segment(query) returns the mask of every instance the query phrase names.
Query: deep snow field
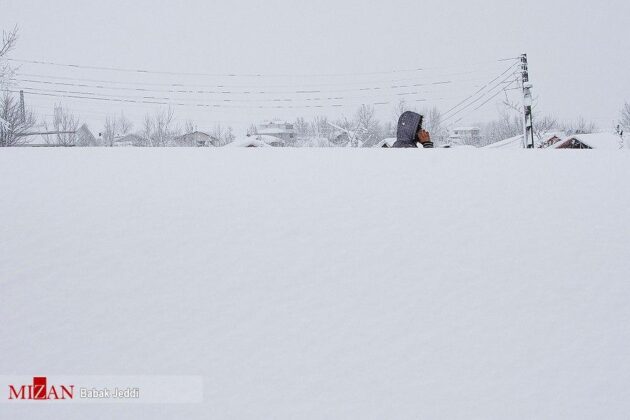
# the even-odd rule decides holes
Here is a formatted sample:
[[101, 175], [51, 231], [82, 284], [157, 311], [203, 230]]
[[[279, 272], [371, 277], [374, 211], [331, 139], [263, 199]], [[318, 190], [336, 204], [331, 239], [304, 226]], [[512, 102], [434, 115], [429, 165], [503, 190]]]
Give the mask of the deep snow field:
[[0, 375], [203, 375], [203, 403], [187, 405], [150, 405], [0, 404], [0, 419], [627, 419], [630, 412], [630, 154], [626, 152], [564, 151], [267, 149], [15, 149], [0, 150]]

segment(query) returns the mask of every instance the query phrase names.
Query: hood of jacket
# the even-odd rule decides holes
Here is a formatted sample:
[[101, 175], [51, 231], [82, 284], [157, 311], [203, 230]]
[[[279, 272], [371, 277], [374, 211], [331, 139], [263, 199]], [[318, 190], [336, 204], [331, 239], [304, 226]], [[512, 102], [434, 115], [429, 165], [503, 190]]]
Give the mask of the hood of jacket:
[[418, 141], [416, 137], [418, 130], [422, 125], [423, 118], [422, 115], [409, 111], [405, 111], [401, 116], [398, 122], [397, 135], [397, 141], [406, 144], [415, 146]]

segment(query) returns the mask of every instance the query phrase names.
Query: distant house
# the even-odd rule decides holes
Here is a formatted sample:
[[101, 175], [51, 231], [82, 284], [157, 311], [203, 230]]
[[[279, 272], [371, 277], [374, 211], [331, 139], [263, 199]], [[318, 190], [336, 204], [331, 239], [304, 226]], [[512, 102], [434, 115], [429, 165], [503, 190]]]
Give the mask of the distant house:
[[174, 146], [193, 147], [206, 147], [219, 146], [220, 144], [219, 140], [215, 137], [203, 132], [198, 131], [191, 133], [185, 134], [174, 139]]
[[452, 129], [448, 139], [451, 144], [458, 145], [467, 145], [478, 144], [481, 139], [480, 132], [481, 134], [481, 129], [478, 127], [459, 127]]
[[256, 131], [255, 135], [272, 136], [280, 139], [286, 144], [292, 143], [296, 136], [296, 131], [294, 126], [295, 125], [284, 121], [269, 121], [256, 126]]
[[76, 146], [83, 147], [94, 147], [99, 146], [99, 142], [90, 130], [86, 124], [84, 124], [76, 131]]
[[583, 134], [570, 136], [563, 140], [556, 143], [553, 147], [555, 149], [588, 149], [611, 150], [618, 150], [624, 148], [623, 140], [619, 135], [608, 133], [597, 133], [593, 134]]
[[145, 140], [140, 135], [134, 134], [128, 134], [123, 136], [115, 138], [113, 143], [113, 147], [139, 147], [145, 145]]

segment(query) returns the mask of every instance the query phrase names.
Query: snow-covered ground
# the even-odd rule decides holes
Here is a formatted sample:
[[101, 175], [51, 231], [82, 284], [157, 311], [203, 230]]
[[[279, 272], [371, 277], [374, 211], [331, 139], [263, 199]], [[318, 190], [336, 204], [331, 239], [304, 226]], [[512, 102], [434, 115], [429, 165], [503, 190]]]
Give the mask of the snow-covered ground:
[[271, 149], [13, 149], [0, 152], [0, 375], [203, 375], [204, 403], [189, 405], [110, 405], [0, 404], [0, 419], [122, 419], [437, 419], [625, 419], [630, 411], [630, 216], [630, 154], [625, 152], [565, 151]]

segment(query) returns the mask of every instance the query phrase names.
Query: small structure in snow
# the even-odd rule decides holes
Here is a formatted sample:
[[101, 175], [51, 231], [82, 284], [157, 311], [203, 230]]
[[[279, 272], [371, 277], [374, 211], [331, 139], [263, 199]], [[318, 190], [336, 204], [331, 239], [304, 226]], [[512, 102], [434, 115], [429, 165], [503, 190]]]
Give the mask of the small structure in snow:
[[189, 147], [204, 147], [219, 146], [219, 140], [215, 137], [203, 132], [196, 131], [192, 133], [189, 133], [179, 136], [174, 139], [174, 145], [178, 146]]
[[572, 135], [557, 143], [552, 147], [555, 149], [589, 149], [612, 150], [618, 150], [624, 148], [623, 139], [618, 135], [607, 133], [596, 133], [594, 134], [588, 134]]
[[559, 133], [547, 133], [539, 136], [540, 140], [537, 141], [536, 148], [549, 148], [553, 146], [559, 142], [564, 138], [566, 134], [557, 132]]
[[278, 137], [269, 135], [262, 135], [258, 134], [260, 135], [252, 135], [248, 136], [249, 138], [254, 139], [257, 141], [264, 143], [269, 146], [274, 147], [284, 147], [286, 144], [284, 140]]
[[242, 147], [246, 148], [259, 147], [272, 147], [263, 141], [256, 139], [260, 136], [252, 136], [237, 140], [223, 147]]

